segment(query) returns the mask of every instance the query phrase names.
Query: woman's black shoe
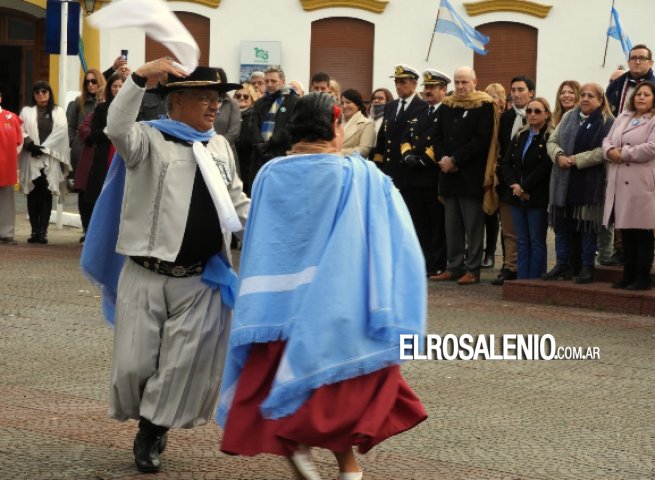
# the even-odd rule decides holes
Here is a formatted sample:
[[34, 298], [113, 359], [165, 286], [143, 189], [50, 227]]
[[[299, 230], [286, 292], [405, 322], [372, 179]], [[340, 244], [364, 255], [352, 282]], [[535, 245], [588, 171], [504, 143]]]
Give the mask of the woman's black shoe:
[[615, 289], [625, 289], [632, 283], [632, 279], [623, 279], [622, 277], [622, 279], [612, 284], [611, 287]]
[[625, 287], [626, 290], [637, 291], [650, 290], [651, 286], [650, 282], [648, 282], [640, 281], [636, 280]]
[[588, 284], [593, 283], [594, 277], [594, 267], [583, 266], [578, 276], [576, 276], [574, 282], [577, 284]]
[[543, 274], [541, 278], [544, 280], [555, 280], [559, 279], [570, 280], [573, 278], [571, 267], [568, 265], [561, 264], [557, 264], [548, 272]]

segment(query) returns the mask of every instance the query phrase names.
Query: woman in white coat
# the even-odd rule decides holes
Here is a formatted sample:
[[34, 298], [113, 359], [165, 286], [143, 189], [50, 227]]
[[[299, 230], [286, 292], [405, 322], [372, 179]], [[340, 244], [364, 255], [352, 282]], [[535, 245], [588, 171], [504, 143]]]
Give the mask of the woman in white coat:
[[27, 242], [47, 244], [47, 232], [50, 219], [53, 195], [58, 196], [71, 169], [67, 118], [63, 109], [55, 105], [52, 89], [46, 81], [37, 81], [32, 90], [33, 106], [23, 108], [20, 115], [25, 132], [24, 147], [19, 158], [20, 181], [23, 191], [27, 196], [28, 213], [32, 232]]
[[371, 149], [375, 146], [376, 140], [375, 125], [373, 120], [366, 117], [366, 108], [361, 95], [357, 90], [349, 89], [342, 93], [341, 98], [344, 116], [346, 121], [344, 128], [344, 141], [342, 150], [342, 154], [347, 155], [357, 152], [363, 157], [367, 158]]
[[610, 162], [606, 189], [603, 221], [603, 225], [609, 225], [613, 216], [615, 227], [621, 230], [625, 259], [623, 277], [611, 287], [632, 290], [646, 290], [651, 288], [650, 273], [653, 261], [655, 213], [655, 83], [643, 82], [634, 91], [625, 110], [617, 119], [602, 145], [604, 156]]

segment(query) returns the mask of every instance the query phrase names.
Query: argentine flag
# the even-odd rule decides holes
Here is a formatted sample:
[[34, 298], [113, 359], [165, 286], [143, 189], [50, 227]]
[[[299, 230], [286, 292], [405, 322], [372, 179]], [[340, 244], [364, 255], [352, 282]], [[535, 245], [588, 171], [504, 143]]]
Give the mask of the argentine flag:
[[619, 41], [621, 44], [622, 49], [627, 59], [629, 57], [629, 53], [632, 48], [632, 44], [628, 35], [624, 31], [621, 24], [618, 12], [612, 5], [611, 12], [611, 20], [610, 25], [607, 32], [607, 35]]
[[464, 20], [454, 9], [448, 0], [441, 0], [439, 16], [436, 24], [435, 31], [440, 33], [449, 34], [461, 39], [464, 44], [469, 48], [482, 55], [486, 55], [488, 53], [484, 46], [489, 42], [489, 37], [482, 34], [469, 25]]

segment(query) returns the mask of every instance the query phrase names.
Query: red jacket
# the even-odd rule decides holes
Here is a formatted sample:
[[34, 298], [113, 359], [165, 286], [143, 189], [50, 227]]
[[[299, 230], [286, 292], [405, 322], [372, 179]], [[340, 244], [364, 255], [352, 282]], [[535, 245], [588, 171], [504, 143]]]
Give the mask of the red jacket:
[[0, 108], [0, 187], [13, 186], [18, 182], [17, 173], [17, 164], [18, 148], [23, 144], [23, 139], [22, 120], [14, 113]]

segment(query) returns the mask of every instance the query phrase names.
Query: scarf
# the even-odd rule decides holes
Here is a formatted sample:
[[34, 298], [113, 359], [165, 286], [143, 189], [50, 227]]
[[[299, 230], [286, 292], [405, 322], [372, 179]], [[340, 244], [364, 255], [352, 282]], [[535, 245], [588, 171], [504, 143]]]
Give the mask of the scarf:
[[511, 138], [513, 138], [516, 133], [523, 128], [525, 123], [526, 113], [525, 108], [521, 108], [513, 107], [516, 114], [513, 126], [511, 132]]
[[385, 104], [372, 104], [371, 106], [370, 113], [374, 120], [376, 120], [384, 115]]
[[499, 147], [498, 140], [499, 123], [498, 106], [494, 100], [484, 92], [474, 91], [464, 97], [455, 97], [454, 94], [446, 97], [441, 103], [447, 106], [453, 108], [473, 109], [478, 108], [487, 103], [492, 104], [494, 109], [494, 124], [492, 136], [488, 151], [483, 184], [483, 209], [487, 215], [492, 215], [497, 211], [499, 202], [498, 195], [495, 188], [498, 183], [498, 179], [496, 173], [498, 158], [498, 151]]
[[[84, 274], [101, 289], [103, 314], [110, 325], [114, 325], [116, 300], [119, 276], [125, 259], [123, 255], [116, 253], [115, 248], [118, 237], [126, 171], [123, 159], [116, 153], [111, 163], [104, 186], [96, 204], [87, 232], [81, 258], [81, 268]], [[236, 276], [225, 259], [217, 254], [209, 259], [201, 279], [212, 288], [220, 288], [223, 303], [232, 309], [234, 303], [228, 303], [234, 296], [233, 290], [236, 284]], [[184, 141], [193, 142], [194, 153], [199, 160], [196, 148], [202, 148], [209, 157], [208, 162], [213, 163], [211, 156], [201, 142], [208, 142], [216, 134], [213, 129], [206, 132], [200, 132], [183, 123], [168, 119], [163, 119], [145, 123], [167, 134]], [[210, 186], [210, 181], [216, 181], [207, 177], [200, 167], [215, 204], [216, 200]], [[216, 206], [222, 229], [224, 220], [221, 216], [225, 209]], [[215, 173], [225, 189], [225, 185], [215, 167]], [[228, 200], [233, 212], [234, 208], [228, 195]]]
[[70, 147], [68, 133], [68, 126], [65, 113], [61, 108], [56, 106], [52, 111], [53, 127], [52, 131], [46, 139], [40, 139], [38, 129], [36, 107], [24, 107], [20, 115], [26, 133], [35, 143], [43, 147], [44, 154], [39, 158], [35, 158], [26, 150], [22, 151], [19, 158], [20, 170], [20, 182], [26, 195], [34, 189], [33, 181], [40, 176], [42, 168], [48, 181], [48, 188], [55, 195], [59, 195], [67, 176], [71, 172], [70, 157]]
[[[550, 203], [549, 210], [549, 220], [553, 223], [555, 216], [570, 216], [582, 223], [586, 231], [597, 231], [601, 223], [605, 189], [605, 166], [602, 164], [581, 170], [576, 167], [562, 169], [555, 161], [552, 171], [549, 192]], [[613, 122], [613, 117], [605, 118], [600, 107], [581, 122], [583, 118], [579, 107], [575, 107], [565, 114], [559, 126], [558, 142], [565, 155], [569, 156], [601, 148], [603, 138], [608, 134]]]
[[286, 347], [270, 392], [260, 407], [264, 418], [279, 418], [293, 414], [318, 387], [369, 373], [400, 362], [399, 337], [401, 333], [422, 333], [425, 325], [426, 307], [425, 264], [410, 216], [401, 196], [388, 177], [381, 173], [375, 165], [358, 155], [343, 157], [337, 154], [307, 154], [280, 157], [269, 162], [261, 169], [253, 187], [250, 215], [245, 235], [240, 268], [241, 280], [231, 330], [216, 420], [224, 426], [252, 343], [286, 340]]
[[264, 141], [269, 141], [273, 134], [275, 126], [275, 120], [277, 112], [284, 99], [282, 91], [279, 91], [272, 94], [266, 94], [272, 101], [270, 107], [263, 120], [261, 128], [261, 136]]

